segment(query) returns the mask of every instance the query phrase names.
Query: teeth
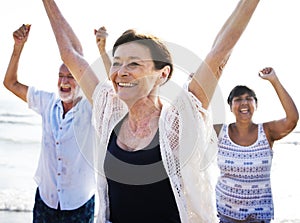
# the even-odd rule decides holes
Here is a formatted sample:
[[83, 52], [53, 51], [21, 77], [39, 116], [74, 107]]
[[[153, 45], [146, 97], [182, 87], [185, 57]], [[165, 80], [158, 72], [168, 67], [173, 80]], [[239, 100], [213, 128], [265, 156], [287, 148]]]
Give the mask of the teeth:
[[240, 110], [243, 114], [244, 113], [248, 112], [248, 109], [246, 108], [244, 108]]
[[68, 92], [71, 91], [71, 86], [70, 85], [66, 85], [62, 84], [60, 87], [60, 91], [64, 92]]
[[61, 88], [71, 88], [71, 86], [69, 85], [63, 85], [62, 83]]
[[118, 83], [119, 86], [124, 87], [132, 87], [136, 85], [132, 83], [131, 83]]

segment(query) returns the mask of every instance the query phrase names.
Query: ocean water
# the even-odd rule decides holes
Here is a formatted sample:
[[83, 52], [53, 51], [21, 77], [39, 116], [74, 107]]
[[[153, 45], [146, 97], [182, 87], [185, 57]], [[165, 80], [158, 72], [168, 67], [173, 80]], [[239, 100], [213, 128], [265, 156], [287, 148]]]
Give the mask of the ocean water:
[[[32, 212], [36, 187], [33, 178], [38, 161], [40, 150], [41, 128], [41, 123], [40, 116], [28, 109], [27, 104], [14, 97], [10, 98], [0, 99], [0, 223], [26, 223], [32, 221]], [[300, 223], [300, 176], [299, 172], [300, 168], [300, 132], [298, 126], [290, 135], [279, 141], [274, 146], [274, 155], [272, 171], [272, 184], [275, 208], [275, 223]]]
[[41, 121], [39, 116], [28, 108], [26, 103], [17, 98], [15, 99], [8, 98], [0, 100], [0, 183], [0, 223], [31, 222], [31, 214], [33, 207], [36, 185], [33, 178], [38, 160], [40, 150], [41, 128]]

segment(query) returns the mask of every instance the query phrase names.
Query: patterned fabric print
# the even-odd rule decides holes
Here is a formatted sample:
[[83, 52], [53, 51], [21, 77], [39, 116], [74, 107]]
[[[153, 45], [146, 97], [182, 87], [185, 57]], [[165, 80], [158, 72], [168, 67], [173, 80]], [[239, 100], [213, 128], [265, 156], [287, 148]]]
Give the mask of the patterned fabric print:
[[235, 219], [242, 220], [247, 219], [250, 215], [255, 217], [255, 219], [273, 219], [274, 213], [270, 179], [270, 174], [272, 162], [273, 152], [270, 147], [264, 132], [262, 124], [258, 124], [258, 138], [256, 142], [249, 146], [241, 146], [234, 143], [228, 136], [228, 126], [224, 125], [220, 133], [218, 147], [218, 165], [220, 169], [220, 176], [216, 188], [216, 199], [218, 212], [223, 215]]
[[272, 221], [269, 219], [255, 219], [255, 216], [250, 215], [247, 219], [243, 220], [233, 220], [233, 219], [219, 214], [218, 216], [219, 218], [219, 223], [269, 223]]
[[94, 212], [95, 200], [94, 196], [87, 202], [84, 205], [77, 209], [73, 210], [67, 210], [53, 209], [47, 206], [42, 200], [39, 194], [39, 190], [37, 189], [36, 193], [34, 209], [33, 210], [33, 223], [93, 223], [94, 221]]

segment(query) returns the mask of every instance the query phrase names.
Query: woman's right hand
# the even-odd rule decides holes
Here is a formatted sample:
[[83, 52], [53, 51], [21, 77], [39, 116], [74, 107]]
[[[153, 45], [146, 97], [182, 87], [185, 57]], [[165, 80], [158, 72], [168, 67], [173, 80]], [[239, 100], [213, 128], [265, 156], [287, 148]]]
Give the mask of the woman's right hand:
[[28, 38], [30, 30], [31, 25], [27, 24], [23, 24], [20, 28], [13, 32], [13, 37], [16, 45], [24, 45]]

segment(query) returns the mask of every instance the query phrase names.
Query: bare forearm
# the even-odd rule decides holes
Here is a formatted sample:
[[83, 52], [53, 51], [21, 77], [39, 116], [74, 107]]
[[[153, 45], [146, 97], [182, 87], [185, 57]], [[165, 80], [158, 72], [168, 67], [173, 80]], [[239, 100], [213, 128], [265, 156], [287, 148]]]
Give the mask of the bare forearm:
[[3, 84], [4, 82], [5, 87], [9, 89], [10, 86], [17, 82], [17, 73], [20, 56], [23, 48], [23, 46], [14, 46], [14, 47], [10, 60], [5, 76], [4, 80]]
[[3, 83], [6, 88], [24, 101], [26, 101], [26, 98], [28, 87], [18, 82], [18, 67], [20, 58], [24, 45], [20, 46], [17, 46], [15, 45], [10, 59], [6, 73], [4, 79]]
[[103, 52], [99, 50], [102, 60], [104, 64], [108, 79], [109, 79], [110, 68], [111, 66], [111, 61], [107, 53], [105, 52]]
[[189, 90], [201, 101], [204, 108], [207, 108], [212, 98], [219, 79], [235, 45], [238, 41], [248, 24], [260, 0], [241, 0], [230, 16], [228, 18], [219, 32], [214, 42], [213, 46], [211, 50], [205, 59], [204, 63], [202, 63], [196, 72], [189, 86]]
[[70, 55], [70, 49], [72, 49], [75, 51], [72, 53], [77, 53], [81, 55], [83, 54], [82, 49], [80, 42], [76, 36], [72, 29], [62, 14], [56, 4], [55, 1], [51, 0], [43, 0], [43, 3], [47, 14], [54, 33], [55, 37], [57, 41], [58, 45], [63, 61], [67, 60]]
[[286, 114], [286, 120], [287, 120], [293, 124], [294, 123], [296, 124], [299, 118], [299, 114], [296, 106], [292, 98], [286, 90], [278, 79], [276, 79], [271, 82], [271, 83], [275, 90], [281, 103]]
[[58, 45], [62, 60], [68, 68], [80, 86], [89, 101], [92, 101], [92, 95], [95, 88], [99, 81], [97, 77], [87, 61], [83, 58], [81, 46], [76, 36], [71, 27], [62, 14], [59, 9], [54, 0], [43, 0], [43, 3], [55, 36]]
[[227, 20], [219, 32], [214, 42], [213, 46], [214, 48], [221, 45], [224, 50], [228, 52], [231, 51], [234, 46], [237, 42], [247, 26], [259, 2], [259, 0], [241, 0], [238, 4], [235, 9], [231, 15]]

